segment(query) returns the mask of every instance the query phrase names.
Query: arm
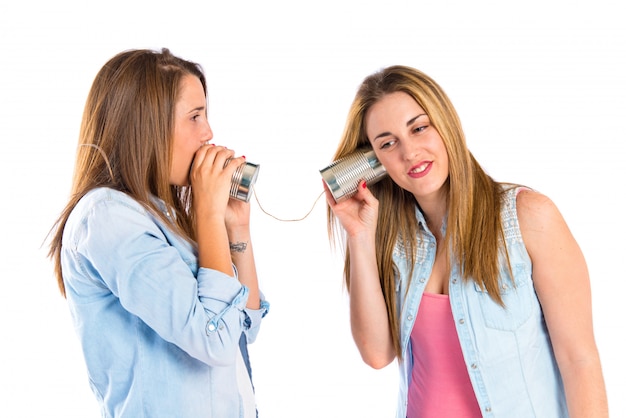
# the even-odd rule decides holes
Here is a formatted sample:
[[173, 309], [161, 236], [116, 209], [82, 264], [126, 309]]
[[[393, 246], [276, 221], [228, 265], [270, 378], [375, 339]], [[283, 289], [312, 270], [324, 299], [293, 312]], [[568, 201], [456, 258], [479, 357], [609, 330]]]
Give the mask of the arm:
[[[231, 199], [229, 206], [240, 207], [246, 215], [239, 219], [244, 220], [245, 224], [240, 224], [236, 223], [232, 224], [229, 221], [227, 227], [230, 245], [231, 257], [237, 269], [239, 282], [248, 290], [248, 295], [245, 310], [246, 318], [244, 329], [246, 333], [248, 343], [254, 342], [258, 333], [262, 318], [266, 315], [269, 309], [269, 303], [264, 300], [259, 288], [258, 279], [249, 225], [249, 204], [237, 200]], [[236, 209], [232, 212], [239, 213]]]
[[255, 339], [261, 319], [266, 313], [269, 305], [261, 299], [250, 233], [250, 208], [248, 203], [229, 198], [229, 191], [234, 171], [245, 161], [244, 157], [234, 158], [234, 151], [218, 146], [206, 145], [197, 151], [191, 173], [194, 196], [194, 208], [196, 215], [199, 266], [222, 272], [234, 277], [233, 264], [237, 269], [237, 276], [240, 284], [246, 287], [246, 315], [249, 320], [243, 322], [244, 330], [248, 335], [248, 341], [251, 342]]
[[364, 182], [360, 182], [356, 195], [351, 198], [336, 204], [326, 185], [325, 186], [327, 201], [334, 214], [339, 220], [347, 235], [347, 245], [350, 255], [350, 315], [352, 335], [355, 342], [365, 363], [377, 369], [387, 366], [395, 359], [395, 353], [391, 337], [384, 298], [379, 279], [375, 246], [375, 239], [378, 211], [378, 202], [366, 187]]
[[91, 195], [75, 212], [65, 237], [64, 274], [70, 282], [70, 294], [88, 315], [108, 317], [112, 315], [126, 326], [132, 324], [124, 321], [125, 315], [117, 313], [124, 309], [139, 318], [165, 340], [175, 344], [190, 355], [209, 365], [227, 365], [233, 363], [242, 329], [242, 314], [247, 294], [238, 281], [223, 272], [204, 268], [194, 269], [195, 253], [190, 245], [131, 198], [120, 192], [103, 189]]
[[230, 253], [233, 262], [237, 268], [240, 282], [249, 289], [249, 295], [246, 307], [250, 309], [256, 310], [260, 309], [261, 304], [256, 267], [251, 238], [249, 221], [250, 217], [250, 212], [249, 203], [231, 199], [228, 205], [228, 214], [226, 222]]
[[583, 254], [560, 213], [552, 201], [545, 196], [529, 190], [519, 192], [517, 200], [518, 217], [524, 241], [533, 265], [533, 280], [541, 304], [559, 368], [564, 384], [569, 413], [572, 418], [608, 417], [608, 405], [599, 356], [594, 337], [592, 318], [591, 296], [589, 275]]
[[233, 157], [233, 151], [219, 146], [205, 145], [196, 152], [190, 175], [194, 200], [194, 208], [196, 219], [196, 231], [198, 247], [198, 256], [199, 266], [219, 271], [234, 277], [229, 244], [229, 239], [225, 219], [229, 196], [230, 180], [237, 166], [231, 162], [225, 166], [227, 159]]
[[[234, 170], [246, 160], [242, 157], [235, 158], [233, 151], [221, 146], [205, 145], [196, 152], [190, 175], [194, 199], [193, 207], [196, 221], [196, 238], [198, 246], [198, 265], [202, 268], [198, 275], [198, 294], [202, 303], [206, 306], [222, 306], [213, 320], [238, 321], [232, 331], [238, 342], [240, 332], [247, 332], [249, 343], [255, 339], [261, 319], [267, 311], [267, 306], [261, 307], [256, 271], [250, 240], [249, 217], [249, 205], [229, 198], [229, 191]], [[204, 273], [208, 271], [220, 272], [238, 280], [225, 282], [216, 280]], [[241, 290], [234, 298], [224, 292], [234, 285]], [[208, 325], [214, 330], [221, 329], [218, 323]]]

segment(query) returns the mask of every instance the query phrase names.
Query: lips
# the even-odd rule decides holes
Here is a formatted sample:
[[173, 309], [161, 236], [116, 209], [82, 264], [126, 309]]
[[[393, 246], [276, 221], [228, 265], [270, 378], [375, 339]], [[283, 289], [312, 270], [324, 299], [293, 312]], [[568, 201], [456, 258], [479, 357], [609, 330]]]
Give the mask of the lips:
[[425, 176], [429, 171], [432, 166], [432, 161], [424, 161], [419, 164], [414, 166], [409, 170], [407, 174], [411, 177], [414, 178], [419, 178]]

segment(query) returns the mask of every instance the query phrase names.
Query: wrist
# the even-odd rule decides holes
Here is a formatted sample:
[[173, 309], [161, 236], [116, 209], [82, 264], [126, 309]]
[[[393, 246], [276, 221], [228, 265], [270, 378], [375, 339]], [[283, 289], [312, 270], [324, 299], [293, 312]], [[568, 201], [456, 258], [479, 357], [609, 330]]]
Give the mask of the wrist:
[[245, 253], [248, 247], [248, 241], [229, 241], [229, 246], [231, 254], [232, 253]]
[[364, 233], [351, 235], [347, 237], [347, 245], [351, 252], [356, 251], [364, 251], [366, 252], [371, 250], [375, 251], [376, 243], [375, 233], [365, 231]]
[[249, 225], [228, 225], [227, 223], [226, 228], [230, 241], [248, 241], [250, 237], [250, 230]]

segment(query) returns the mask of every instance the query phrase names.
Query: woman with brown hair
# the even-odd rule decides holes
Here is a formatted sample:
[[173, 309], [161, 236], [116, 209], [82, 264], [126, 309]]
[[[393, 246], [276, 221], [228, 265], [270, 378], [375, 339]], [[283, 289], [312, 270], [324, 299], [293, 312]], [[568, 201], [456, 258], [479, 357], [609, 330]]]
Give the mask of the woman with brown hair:
[[352, 335], [365, 363], [379, 369], [397, 359], [400, 367], [400, 385], [397, 418], [534, 417], [607, 417], [608, 409], [600, 361], [593, 331], [589, 276], [583, 254], [554, 203], [547, 197], [527, 187], [497, 182], [484, 171], [467, 148], [460, 120], [449, 98], [434, 80], [414, 68], [392, 65], [364, 79], [350, 108], [347, 124], [334, 158], [338, 160], [362, 149], [372, 149], [389, 176], [369, 186], [362, 180], [353, 197], [336, 202], [326, 184], [331, 239], [344, 239], [346, 253], [344, 273], [349, 294]]
[[178, 57], [166, 50], [126, 50], [111, 58], [98, 73], [89, 92], [83, 116], [70, 199], [56, 223], [49, 249], [62, 295], [66, 296], [85, 359], [91, 387], [101, 407], [103, 417], [256, 417], [256, 408], [246, 345], [254, 340], [269, 306], [259, 289], [250, 233], [250, 210], [248, 202], [228, 198], [233, 172], [246, 161], [227, 148], [209, 143], [214, 136], [207, 119], [207, 86], [201, 66]]

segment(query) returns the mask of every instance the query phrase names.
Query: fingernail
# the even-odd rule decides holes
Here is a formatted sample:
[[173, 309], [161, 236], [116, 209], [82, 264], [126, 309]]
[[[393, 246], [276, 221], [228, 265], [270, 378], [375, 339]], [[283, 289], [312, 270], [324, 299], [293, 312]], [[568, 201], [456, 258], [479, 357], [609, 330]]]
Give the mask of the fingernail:
[[362, 188], [364, 188], [365, 190], [366, 186], [366, 182], [364, 181], [362, 184]]
[[244, 155], [241, 157], [245, 159], [247, 157]]

